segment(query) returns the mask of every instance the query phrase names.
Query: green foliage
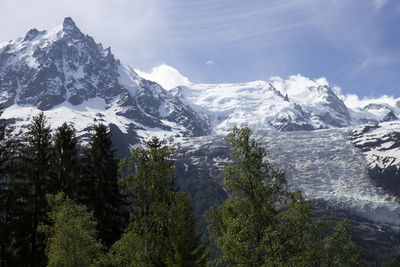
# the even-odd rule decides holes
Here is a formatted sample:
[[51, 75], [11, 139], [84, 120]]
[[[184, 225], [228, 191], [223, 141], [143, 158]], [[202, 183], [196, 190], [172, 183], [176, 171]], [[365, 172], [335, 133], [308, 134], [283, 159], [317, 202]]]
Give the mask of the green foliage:
[[323, 249], [324, 254], [322, 258], [323, 260], [321, 266], [362, 266], [366, 265], [362, 258], [361, 254], [356, 245], [352, 240], [352, 225], [346, 220], [344, 220], [339, 222], [335, 225], [333, 234], [327, 237], [323, 240], [324, 250]]
[[118, 266], [162, 266], [166, 265], [177, 266], [189, 266], [204, 265], [204, 249], [200, 244], [201, 235], [196, 234], [196, 220], [191, 213], [192, 208], [186, 195], [175, 191], [175, 169], [170, 157], [173, 151], [170, 147], [162, 146], [158, 138], [154, 138], [148, 142], [148, 149], [140, 147], [133, 149], [131, 157], [120, 162], [121, 185], [130, 193], [129, 197], [132, 201], [131, 206], [131, 220], [128, 228], [119, 241], [111, 248], [112, 262]]
[[48, 195], [47, 200], [51, 210], [48, 214], [51, 224], [49, 225], [41, 225], [39, 230], [47, 235], [46, 249], [46, 253], [48, 260], [47, 266], [64, 266], [68, 267], [93, 266], [101, 261], [104, 256], [102, 253], [102, 245], [97, 239], [96, 221], [92, 213], [87, 211], [86, 207], [76, 204], [61, 192], [56, 195]]
[[127, 160], [125, 159], [120, 162], [121, 185], [131, 193], [129, 197], [132, 201], [131, 208], [131, 221], [127, 231], [123, 235], [121, 239], [113, 246], [112, 250], [114, 261], [117, 265], [144, 266], [162, 265], [165, 261], [165, 257], [170, 248], [167, 234], [168, 232], [168, 222], [170, 206], [173, 200], [174, 193], [175, 171], [173, 166], [173, 162], [169, 160], [172, 150], [166, 146], [161, 147], [159, 140], [154, 138], [148, 143], [149, 149], [139, 147], [132, 150], [132, 156]]
[[197, 218], [194, 217], [192, 213], [192, 204], [186, 193], [180, 192], [175, 194], [175, 198], [169, 216], [168, 233], [170, 242], [172, 247], [169, 253], [168, 252], [166, 262], [168, 266], [205, 266], [206, 262], [205, 246], [201, 245], [202, 234], [196, 234], [196, 228]]
[[77, 144], [77, 139], [74, 132], [74, 129], [64, 122], [56, 131], [53, 137], [53, 143], [51, 167], [51, 190], [55, 193], [62, 191], [69, 197], [75, 199], [77, 190], [77, 179], [80, 175], [81, 171], [81, 165], [79, 152]]
[[23, 265], [26, 261], [26, 255], [29, 255], [29, 240], [27, 240], [28, 230], [31, 222], [26, 211], [26, 203], [28, 188], [25, 180], [21, 179], [23, 172], [21, 163], [22, 155], [22, 143], [17, 139], [9, 139], [4, 135], [6, 124], [5, 119], [0, 119], [0, 262], [1, 266]]
[[94, 133], [91, 137], [83, 159], [84, 162], [83, 171], [79, 184], [80, 192], [80, 202], [87, 205], [88, 209], [93, 211], [94, 215], [98, 222], [98, 226], [99, 234], [105, 246], [108, 248], [120, 237], [127, 220], [127, 214], [124, 209], [126, 203], [118, 187], [118, 160], [114, 149], [113, 148], [110, 131], [104, 124], [94, 125]]
[[258, 142], [250, 138], [251, 133], [248, 128], [240, 129], [235, 128], [228, 136], [228, 142], [232, 145], [235, 164], [224, 168], [224, 185], [232, 196], [217, 208], [212, 208], [208, 214], [210, 223], [209, 227], [213, 240], [218, 246], [220, 253], [219, 263], [229, 266], [299, 266], [309, 264], [315, 255], [315, 247], [312, 232], [314, 228], [311, 220], [312, 212], [311, 206], [307, 203], [299, 192], [291, 192], [287, 190], [285, 175], [264, 161], [265, 152]]
[[[181, 191], [187, 192], [193, 200], [193, 213], [197, 216], [201, 216], [200, 220], [203, 220], [202, 217], [210, 208], [212, 206], [216, 206], [220, 205], [223, 201], [227, 199], [227, 194], [220, 185], [210, 177], [204, 176], [200, 177], [190, 178], [183, 180], [180, 186]], [[200, 230], [205, 230], [205, 227], [202, 229]]]
[[28, 235], [30, 239], [30, 244], [31, 248], [29, 261], [31, 266], [39, 265], [43, 265], [45, 260], [43, 238], [37, 234], [37, 228], [40, 222], [45, 220], [46, 214], [48, 208], [45, 195], [50, 192], [50, 171], [50, 166], [51, 148], [52, 150], [50, 128], [47, 124], [46, 119], [42, 112], [38, 116], [34, 116], [32, 123], [29, 128], [27, 133], [26, 142], [27, 144], [24, 153], [24, 162], [23, 170], [26, 175], [29, 191], [29, 195], [27, 200], [28, 208], [27, 212], [28, 212], [31, 219], [31, 229], [27, 229], [29, 231]]

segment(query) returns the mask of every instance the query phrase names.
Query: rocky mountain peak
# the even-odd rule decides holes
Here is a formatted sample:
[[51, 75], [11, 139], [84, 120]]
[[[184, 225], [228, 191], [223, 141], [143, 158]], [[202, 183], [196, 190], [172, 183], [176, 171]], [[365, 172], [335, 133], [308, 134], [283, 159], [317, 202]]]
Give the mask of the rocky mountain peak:
[[83, 114], [80, 119], [75, 116], [69, 120], [79, 120], [78, 124], [93, 124], [92, 115], [88, 115], [87, 105], [94, 103], [96, 109], [101, 110], [99, 118], [95, 117], [95, 122], [105, 117], [102, 112], [112, 114], [110, 121], [124, 121], [116, 127], [132, 134], [139, 130], [145, 133], [147, 128], [168, 132], [175, 136], [184, 136], [203, 135], [208, 132], [208, 124], [198, 114], [156, 83], [141, 78], [129, 67], [125, 66], [112, 55], [111, 48], [105, 49], [91, 37], [82, 33], [71, 18], [67, 16], [62, 24], [47, 31], [30, 30], [24, 38], [18, 38], [10, 42], [0, 50], [0, 102], [4, 103], [5, 108], [20, 108], [31, 107], [38, 110], [52, 112], [60, 108], [69, 108]]
[[71, 17], [66, 17], [63, 22], [62, 27], [63, 25], [63, 30], [67, 32], [68, 31], [80, 31]]
[[25, 37], [24, 40], [25, 41], [30, 41], [34, 39], [39, 33], [43, 33], [39, 31], [35, 28], [34, 28], [29, 31], [28, 32]]
[[308, 87], [314, 100], [314, 104], [326, 108], [326, 111], [322, 113], [316, 115], [319, 119], [328, 124], [332, 126], [338, 127], [349, 126], [351, 119], [350, 114], [346, 106], [343, 101], [339, 98], [329, 86], [325, 85], [320, 85], [318, 86], [314, 86]]

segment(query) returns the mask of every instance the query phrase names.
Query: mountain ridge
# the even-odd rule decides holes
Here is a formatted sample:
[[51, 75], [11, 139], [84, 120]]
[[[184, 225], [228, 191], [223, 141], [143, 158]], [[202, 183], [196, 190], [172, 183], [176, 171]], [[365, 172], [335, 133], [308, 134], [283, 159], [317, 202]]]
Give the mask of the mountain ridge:
[[5, 106], [3, 118], [9, 119], [11, 134], [17, 136], [24, 135], [34, 115], [44, 112], [53, 130], [65, 121], [74, 127], [81, 142], [85, 142], [93, 125], [99, 123], [108, 125], [112, 133], [115, 147], [121, 157], [128, 156], [132, 146], [142, 145], [154, 135], [178, 149], [175, 155], [178, 177], [189, 179], [205, 175], [221, 182], [221, 168], [229, 162], [229, 148], [224, 137], [234, 126], [250, 128], [267, 149], [269, 160], [278, 167], [287, 171], [289, 186], [302, 189], [306, 197], [314, 201], [327, 203], [334, 210], [344, 209], [351, 214], [364, 217], [378, 225], [374, 231], [379, 235], [381, 223], [393, 230], [398, 224], [400, 177], [400, 144], [397, 140], [400, 135], [400, 99], [395, 103], [368, 103], [362, 107], [348, 107], [336, 90], [323, 81], [313, 81], [294, 90], [287, 89], [275, 79], [242, 83], [208, 84], [195, 84], [186, 80], [182, 85], [166, 89], [154, 80], [144, 78], [141, 73], [124, 64], [112, 54], [111, 48], [104, 48], [91, 37], [82, 33], [71, 18], [65, 18], [63, 24], [48, 31], [31, 30], [24, 36], [0, 45], [0, 100]]
[[[105, 103], [102, 109], [107, 110], [113, 109], [115, 117], [124, 117], [130, 120], [126, 126], [136, 130], [160, 129], [166, 132], [171, 131], [176, 135], [194, 136], [207, 134], [207, 124], [189, 107], [184, 105], [176, 98], [157, 84], [139, 77], [131, 68], [124, 65], [114, 57], [109, 47], [105, 49], [91, 37], [82, 33], [70, 17], [66, 17], [62, 25], [47, 31], [30, 30], [24, 38], [18, 38], [1, 47], [0, 58], [0, 101], [4, 103], [6, 109], [14, 105], [25, 107], [29, 106], [34, 107], [41, 111], [49, 111], [63, 105], [72, 108], [97, 97], [104, 99]], [[79, 123], [90, 124], [94, 121], [78, 121], [70, 120], [75, 124]]]
[[[156, 135], [168, 137], [179, 136], [194, 136], [227, 133], [234, 126], [248, 126], [254, 130], [265, 129], [284, 131], [313, 130], [344, 127], [399, 119], [400, 106], [383, 109], [370, 108], [372, 104], [361, 110], [350, 110], [328, 85], [318, 83], [307, 86], [300, 91], [293, 94], [281, 91], [275, 87], [273, 81], [258, 81], [235, 84], [191, 84], [166, 90], [158, 84], [142, 78], [131, 68], [122, 64], [112, 53], [110, 48], [104, 48], [91, 37], [82, 33], [71, 17], [66, 17], [62, 24], [48, 31], [32, 29], [24, 36], [0, 45], [0, 100], [6, 108], [12, 105], [32, 105], [43, 111], [49, 110], [67, 101], [75, 107], [98, 96], [106, 101], [105, 109], [115, 108], [115, 116], [123, 116], [131, 120], [135, 127], [144, 130], [152, 129]], [[157, 109], [152, 103], [158, 102]]]

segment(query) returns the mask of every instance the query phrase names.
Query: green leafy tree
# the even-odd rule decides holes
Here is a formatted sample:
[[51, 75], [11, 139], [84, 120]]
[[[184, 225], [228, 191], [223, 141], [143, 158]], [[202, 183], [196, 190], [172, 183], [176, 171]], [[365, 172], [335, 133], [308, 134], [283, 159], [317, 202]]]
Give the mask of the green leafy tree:
[[356, 245], [352, 240], [352, 225], [346, 220], [344, 220], [339, 222], [335, 225], [333, 234], [326, 237], [323, 241], [324, 248], [323, 251], [324, 254], [322, 258], [323, 260], [321, 266], [365, 266], [366, 264], [362, 257], [361, 253]]
[[126, 204], [124, 198], [119, 189], [118, 184], [118, 160], [113, 146], [109, 129], [104, 124], [94, 125], [94, 133], [91, 137], [87, 148], [83, 157], [84, 164], [83, 169], [83, 174], [80, 180], [80, 201], [93, 211], [98, 223], [98, 231], [104, 245], [108, 248], [117, 240], [119, 239], [127, 221], [127, 214], [124, 208]]
[[48, 266], [65, 266], [67, 267], [92, 266], [96, 265], [104, 259], [101, 242], [97, 240], [97, 232], [96, 227], [97, 223], [92, 212], [88, 212], [85, 206], [76, 204], [63, 193], [61, 192], [56, 195], [47, 195], [47, 200], [51, 210], [48, 214], [51, 225], [41, 225], [39, 230], [47, 236], [46, 249], [46, 255], [48, 259]]
[[315, 254], [315, 244], [312, 233], [313, 225], [311, 220], [312, 212], [311, 206], [307, 203], [299, 192], [290, 192], [286, 187], [286, 179], [284, 174], [264, 160], [265, 151], [258, 142], [251, 138], [251, 131], [247, 128], [239, 129], [235, 127], [228, 136], [228, 142], [232, 145], [234, 164], [224, 168], [224, 178], [223, 182], [226, 188], [231, 195], [223, 204], [216, 208], [212, 208], [208, 214], [210, 223], [209, 227], [212, 237], [220, 252], [219, 263], [229, 266], [299, 266], [310, 264]]
[[77, 186], [78, 178], [81, 172], [80, 164], [81, 166], [79, 151], [77, 144], [77, 140], [73, 128], [64, 122], [56, 131], [53, 137], [53, 143], [51, 167], [51, 190], [55, 193], [62, 191], [69, 197], [76, 200]]
[[[173, 162], [170, 158], [173, 150], [167, 146], [162, 146], [158, 138], [154, 138], [148, 142], [148, 149], [140, 147], [133, 149], [131, 157], [120, 162], [121, 184], [130, 193], [131, 205], [131, 221], [126, 231], [121, 238], [112, 248], [111, 252], [114, 265], [120, 266], [163, 266], [167, 265], [176, 266], [197, 266], [192, 263], [201, 265], [204, 261], [203, 248], [200, 244], [200, 237], [196, 232], [196, 220], [191, 214], [191, 206], [185, 194], [178, 193], [175, 187], [176, 174]], [[193, 242], [190, 246], [188, 242]], [[182, 246], [186, 242], [186, 247]]]
[[173, 163], [169, 158], [172, 152], [170, 148], [166, 146], [162, 147], [158, 139], [153, 139], [148, 143], [149, 149], [139, 147], [132, 150], [132, 156], [127, 160], [125, 159], [120, 162], [121, 183], [131, 194], [129, 198], [132, 200], [131, 211], [131, 221], [127, 230], [119, 241], [113, 246], [112, 250], [114, 261], [117, 265], [140, 266], [160, 266], [164, 264], [166, 255], [170, 247], [167, 234], [169, 213], [170, 206], [174, 195], [174, 184], [176, 177]]
[[34, 116], [31, 124], [28, 130], [26, 140], [26, 148], [24, 152], [24, 164], [23, 168], [26, 175], [29, 188], [29, 198], [27, 199], [28, 209], [31, 219], [31, 227], [29, 233], [31, 250], [30, 253], [30, 259], [29, 261], [31, 266], [40, 266], [44, 265], [45, 258], [44, 255], [44, 244], [43, 239], [38, 234], [37, 229], [40, 222], [45, 220], [48, 207], [46, 201], [45, 195], [50, 192], [50, 161], [52, 145], [51, 142], [51, 133], [50, 128], [47, 124], [46, 119], [42, 112], [38, 116]]

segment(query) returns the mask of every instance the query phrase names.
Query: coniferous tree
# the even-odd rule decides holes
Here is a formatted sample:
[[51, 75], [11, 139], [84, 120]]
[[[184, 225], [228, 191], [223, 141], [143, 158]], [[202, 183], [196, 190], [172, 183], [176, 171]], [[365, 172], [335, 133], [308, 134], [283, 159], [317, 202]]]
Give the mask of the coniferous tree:
[[30, 252], [29, 244], [30, 240], [28, 240], [31, 219], [27, 211], [28, 187], [22, 172], [22, 143], [17, 139], [10, 139], [3, 144], [5, 149], [2, 153], [3, 160], [0, 190], [0, 206], [1, 220], [0, 224], [1, 252], [1, 266], [21, 265], [26, 264], [26, 257]]
[[51, 189], [54, 194], [62, 190], [66, 195], [72, 199], [76, 199], [77, 195], [77, 186], [78, 180], [81, 170], [80, 165], [81, 165], [79, 152], [77, 144], [77, 140], [73, 128], [64, 122], [56, 131], [53, 137], [53, 145], [51, 167]]
[[34, 116], [32, 123], [28, 130], [26, 140], [26, 148], [24, 152], [24, 166], [23, 166], [29, 188], [29, 197], [27, 201], [31, 220], [31, 225], [29, 233], [30, 243], [30, 257], [29, 262], [31, 266], [42, 266], [45, 260], [44, 253], [44, 245], [43, 238], [38, 234], [37, 229], [40, 222], [45, 220], [47, 211], [46, 194], [49, 193], [50, 177], [50, 161], [52, 145], [51, 144], [51, 133], [50, 128], [47, 124], [46, 119], [42, 112], [38, 116]]
[[189, 201], [186, 195], [178, 192], [175, 188], [176, 177], [173, 162], [170, 158], [173, 149], [162, 145], [156, 137], [148, 142], [148, 150], [140, 147], [133, 149], [131, 157], [122, 161], [120, 165], [121, 183], [131, 194], [131, 221], [126, 231], [121, 238], [111, 249], [113, 263], [118, 266], [122, 265], [127, 266], [200, 266], [205, 263], [204, 248], [200, 243], [201, 236], [196, 233], [196, 220], [191, 213], [192, 209]]
[[48, 259], [48, 266], [64, 266], [68, 267], [83, 266], [91, 266], [100, 261], [104, 258], [101, 243], [97, 239], [96, 221], [92, 212], [88, 212], [85, 206], [76, 204], [62, 192], [55, 195], [48, 195], [47, 200], [51, 210], [49, 213], [50, 225], [41, 225], [39, 230], [47, 236], [46, 249], [46, 255]]
[[110, 131], [104, 124], [94, 125], [94, 133], [90, 139], [89, 144], [84, 153], [83, 159], [84, 163], [83, 170], [83, 175], [80, 182], [80, 194], [81, 202], [87, 206], [89, 210], [93, 211], [98, 223], [99, 236], [106, 247], [109, 248], [115, 241], [119, 239], [126, 223], [127, 219], [127, 214], [124, 208], [126, 204], [124, 198], [119, 189], [118, 184], [118, 161], [115, 150], [113, 148]]
[[[24, 211], [25, 207], [24, 201], [27, 190], [25, 181], [21, 179], [22, 175], [21, 170], [21, 157], [22, 145], [19, 139], [5, 135], [6, 126], [7, 124], [5, 119], [0, 119], [0, 262], [1, 266], [23, 265], [24, 256], [28, 253], [26, 235], [24, 230], [28, 228], [25, 223], [27, 222]], [[3, 111], [1, 108], [0, 117]]]
[[205, 254], [206, 246], [201, 244], [203, 233], [197, 233], [197, 224], [198, 218], [194, 217], [192, 203], [188, 196], [185, 192], [177, 192], [169, 215], [168, 233], [171, 249], [167, 256], [167, 260], [166, 262], [168, 266], [206, 266], [207, 255]]

